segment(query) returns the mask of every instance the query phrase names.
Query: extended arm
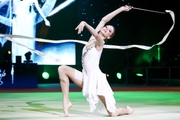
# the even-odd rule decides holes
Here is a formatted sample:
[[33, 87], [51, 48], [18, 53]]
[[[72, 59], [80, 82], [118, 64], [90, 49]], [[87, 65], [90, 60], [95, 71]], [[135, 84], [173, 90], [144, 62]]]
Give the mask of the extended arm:
[[114, 17], [118, 14], [124, 11], [128, 11], [132, 9], [132, 7], [130, 6], [124, 5], [126, 6], [123, 6], [115, 10], [103, 17], [98, 25], [97, 24], [96, 31], [97, 31], [101, 30], [107, 22], [108, 22]]
[[96, 41], [97, 39], [96, 45], [100, 47], [101, 48], [103, 46], [104, 42], [101, 37], [100, 37], [98, 33], [104, 26], [107, 22], [108, 22], [115, 16], [123, 11], [128, 11], [133, 7], [127, 6], [123, 6], [119, 8], [103, 17], [102, 19], [96, 28], [97, 29], [95, 29], [85, 22], [83, 21], [76, 27], [76, 31], [78, 28], [78, 34], [79, 34], [83, 31], [84, 27], [86, 27], [92, 35], [90, 39], [90, 41], [92, 37], [95, 37]]
[[44, 20], [46, 25], [49, 26], [50, 26], [50, 22], [48, 21], [43, 13], [40, 8], [38, 4], [38, 1], [37, 0], [33, 0], [34, 3], [36, 8]]

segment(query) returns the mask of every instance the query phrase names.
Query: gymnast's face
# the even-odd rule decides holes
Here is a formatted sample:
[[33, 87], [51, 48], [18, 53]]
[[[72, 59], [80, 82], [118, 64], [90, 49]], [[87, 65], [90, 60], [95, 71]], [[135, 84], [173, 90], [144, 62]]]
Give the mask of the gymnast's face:
[[115, 32], [115, 30], [113, 26], [111, 25], [107, 25], [100, 30], [102, 31], [100, 31], [103, 36], [107, 39], [109, 39], [113, 37]]

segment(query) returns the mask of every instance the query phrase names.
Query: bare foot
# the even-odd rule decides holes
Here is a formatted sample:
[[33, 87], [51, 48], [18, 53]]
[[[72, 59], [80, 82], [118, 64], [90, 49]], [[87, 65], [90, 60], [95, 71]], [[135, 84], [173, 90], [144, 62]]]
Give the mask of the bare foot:
[[68, 117], [68, 112], [71, 107], [72, 107], [72, 103], [70, 101], [69, 103], [64, 105], [63, 107], [64, 111], [64, 114], [60, 116], [64, 117]]
[[131, 107], [127, 106], [125, 107], [128, 111], [127, 115], [129, 115], [133, 113], [134, 111]]

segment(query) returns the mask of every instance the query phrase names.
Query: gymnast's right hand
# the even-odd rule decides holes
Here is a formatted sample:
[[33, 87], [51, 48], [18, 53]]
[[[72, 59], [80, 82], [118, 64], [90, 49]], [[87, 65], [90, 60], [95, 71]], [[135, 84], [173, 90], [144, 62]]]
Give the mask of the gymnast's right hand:
[[126, 5], [124, 6], [123, 6], [120, 8], [124, 11], [129, 11], [134, 7]]
[[78, 34], [80, 34], [83, 30], [86, 24], [86, 23], [87, 22], [84, 21], [80, 22], [80, 24], [74, 29], [77, 30], [78, 30]]

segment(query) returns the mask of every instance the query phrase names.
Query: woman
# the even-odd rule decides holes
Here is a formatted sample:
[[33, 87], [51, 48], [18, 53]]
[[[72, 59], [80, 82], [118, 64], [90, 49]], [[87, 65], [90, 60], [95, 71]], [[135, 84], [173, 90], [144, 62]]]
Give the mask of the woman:
[[93, 28], [85, 22], [83, 21], [76, 27], [76, 31], [77, 29], [79, 34], [83, 31], [84, 27], [86, 27], [92, 35], [89, 40], [87, 44], [85, 45], [83, 49], [82, 60], [82, 65], [83, 69], [82, 72], [68, 66], [63, 65], [58, 67], [58, 70], [61, 87], [63, 95], [63, 104], [64, 114], [63, 116], [67, 117], [68, 115], [68, 110], [72, 105], [72, 104], [69, 99], [68, 92], [69, 94], [69, 79], [71, 79], [74, 83], [80, 87], [82, 87], [83, 96], [87, 97], [86, 98], [89, 103], [91, 112], [93, 112], [96, 108], [96, 104], [101, 102], [99, 102], [99, 100], [103, 103], [107, 111], [110, 116], [117, 116], [125, 114], [129, 114], [133, 113], [133, 109], [132, 109], [128, 106], [125, 108], [116, 108], [115, 103], [116, 105], [116, 102], [113, 95], [113, 92], [109, 85], [105, 74], [100, 71], [99, 65], [100, 57], [103, 50], [103, 45], [104, 47], [105, 40], [110, 39], [114, 34], [115, 30], [113, 26], [109, 25], [104, 26], [105, 24], [118, 14], [124, 11], [129, 11], [132, 7], [126, 5], [121, 7], [110, 13], [104, 17], [102, 19], [96, 28], [96, 29]]

